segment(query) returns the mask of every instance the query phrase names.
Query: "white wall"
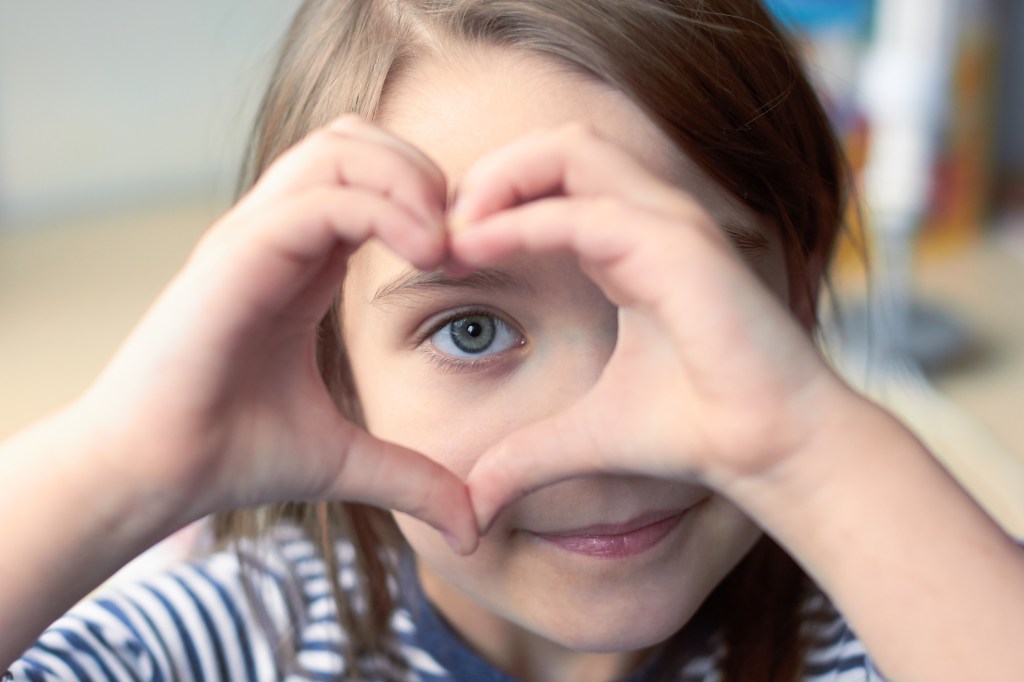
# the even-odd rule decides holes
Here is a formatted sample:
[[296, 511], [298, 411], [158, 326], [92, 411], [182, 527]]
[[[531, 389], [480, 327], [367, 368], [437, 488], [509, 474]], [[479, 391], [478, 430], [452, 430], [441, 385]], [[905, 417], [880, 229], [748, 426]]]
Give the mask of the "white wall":
[[0, 227], [83, 211], [189, 197], [222, 197], [232, 190], [245, 136], [267, 78], [276, 46], [298, 4], [297, 0], [175, 0], [163, 3], [132, 0], [3, 0], [0, 4]]

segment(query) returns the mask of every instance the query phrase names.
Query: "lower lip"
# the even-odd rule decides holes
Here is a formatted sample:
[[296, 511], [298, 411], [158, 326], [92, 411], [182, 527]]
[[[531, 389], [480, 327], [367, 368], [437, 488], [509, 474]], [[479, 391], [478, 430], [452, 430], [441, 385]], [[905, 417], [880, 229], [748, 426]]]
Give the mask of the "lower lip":
[[685, 513], [685, 511], [626, 533], [597, 535], [558, 535], [533, 533], [534, 536], [566, 551], [602, 559], [618, 559], [638, 555], [656, 546], [678, 526]]

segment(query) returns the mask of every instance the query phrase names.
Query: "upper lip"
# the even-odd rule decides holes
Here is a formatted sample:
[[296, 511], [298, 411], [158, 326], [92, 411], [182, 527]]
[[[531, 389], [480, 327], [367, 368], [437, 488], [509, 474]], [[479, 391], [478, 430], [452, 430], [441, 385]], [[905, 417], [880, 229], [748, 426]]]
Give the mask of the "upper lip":
[[660, 510], [646, 512], [621, 523], [599, 523], [570, 529], [551, 531], [529, 531], [536, 535], [555, 537], [584, 537], [624, 535], [648, 526], [677, 516], [685, 512], [688, 508]]

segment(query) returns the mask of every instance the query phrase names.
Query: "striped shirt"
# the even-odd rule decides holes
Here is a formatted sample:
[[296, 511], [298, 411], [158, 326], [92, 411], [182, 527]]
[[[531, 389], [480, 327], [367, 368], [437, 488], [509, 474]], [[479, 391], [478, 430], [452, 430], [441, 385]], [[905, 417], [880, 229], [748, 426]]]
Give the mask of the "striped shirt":
[[[218, 552], [137, 584], [117, 587], [79, 605], [50, 627], [8, 672], [6, 680], [36, 682], [59, 680], [246, 681], [347, 679], [341, 651], [347, 638], [339, 623], [326, 565], [315, 546], [295, 527], [283, 526], [265, 541], [229, 551]], [[467, 646], [426, 601], [412, 570], [402, 570], [402, 603], [389, 621], [395, 637], [393, 649], [375, 661], [380, 682], [461, 680], [475, 682], [516, 682], [486, 662]], [[805, 628], [810, 641], [804, 679], [808, 682], [859, 682], [883, 680], [855, 636], [825, 598], [818, 595], [804, 604]], [[717, 668], [723, 650], [715, 636], [702, 634], [685, 639], [695, 652], [671, 679], [680, 682], [713, 682], [719, 679]], [[355, 588], [352, 546], [338, 545], [339, 582], [345, 591]], [[271, 639], [287, 643], [295, 652], [293, 669], [281, 670]], [[629, 682], [654, 682], [653, 661], [627, 678]], [[259, 599], [246, 597], [245, 578], [253, 583]]]

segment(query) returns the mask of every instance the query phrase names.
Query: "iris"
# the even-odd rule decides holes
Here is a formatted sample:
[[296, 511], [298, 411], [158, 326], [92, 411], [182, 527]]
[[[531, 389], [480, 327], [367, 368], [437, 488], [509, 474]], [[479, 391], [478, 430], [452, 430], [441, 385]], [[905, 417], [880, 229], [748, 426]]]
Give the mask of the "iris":
[[473, 315], [454, 320], [449, 327], [449, 333], [452, 343], [461, 351], [472, 354], [480, 353], [487, 350], [494, 341], [496, 334], [496, 327], [494, 318], [480, 315]]

